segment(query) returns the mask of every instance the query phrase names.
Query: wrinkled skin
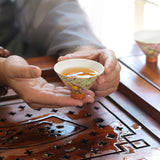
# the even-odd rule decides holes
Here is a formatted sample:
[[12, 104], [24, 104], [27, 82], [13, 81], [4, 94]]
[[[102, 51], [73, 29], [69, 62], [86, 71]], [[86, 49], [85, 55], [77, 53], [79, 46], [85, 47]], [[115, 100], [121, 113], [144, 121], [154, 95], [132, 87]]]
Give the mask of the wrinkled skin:
[[59, 61], [72, 58], [82, 58], [91, 59], [99, 62], [105, 67], [104, 74], [98, 77], [97, 81], [94, 84], [90, 90], [88, 90], [86, 98], [82, 100], [77, 100], [70, 97], [70, 90], [61, 83], [49, 83], [41, 77], [41, 72], [40, 68], [29, 64], [22, 57], [16, 56], [11, 56], [5, 59], [1, 59], [0, 70], [0, 74], [2, 78], [0, 78], [0, 83], [5, 84], [9, 86], [14, 89], [17, 93], [25, 102], [29, 104], [30, 107], [34, 109], [43, 108], [51, 108], [69, 106], [81, 106], [85, 103], [93, 103], [95, 95], [98, 96], [104, 97], [108, 95], [117, 90], [119, 82], [120, 76], [120, 70], [121, 68], [113, 52], [107, 49], [96, 49], [89, 47], [81, 47], [73, 53], [67, 54], [66, 56], [62, 56], [57, 60]]
[[117, 60], [113, 51], [106, 49], [97, 49], [99, 50], [89, 47], [83, 47], [85, 48], [81, 48], [75, 52], [59, 58], [59, 61], [72, 58], [82, 58], [94, 60], [101, 63], [105, 68], [104, 73], [104, 74], [100, 76], [94, 84], [92, 88], [96, 95], [97, 96], [105, 97], [106, 96], [117, 90], [119, 84], [120, 76], [120, 72], [121, 68], [120, 65]]
[[94, 92], [93, 92], [89, 90], [85, 99], [81, 100], [77, 100], [70, 97], [70, 90], [66, 87], [64, 86], [60, 83], [49, 83], [44, 79], [41, 76], [41, 72], [40, 68], [37, 67], [32, 65], [28, 65], [28, 63], [22, 58], [18, 56], [11, 56], [9, 57], [3, 61], [2, 70], [3, 79], [0, 81], [9, 86], [15, 90], [20, 97], [34, 109], [42, 108], [51, 108], [67, 106], [74, 106], [76, 105], [81, 106], [85, 103], [90, 102], [90, 103], [94, 102]]

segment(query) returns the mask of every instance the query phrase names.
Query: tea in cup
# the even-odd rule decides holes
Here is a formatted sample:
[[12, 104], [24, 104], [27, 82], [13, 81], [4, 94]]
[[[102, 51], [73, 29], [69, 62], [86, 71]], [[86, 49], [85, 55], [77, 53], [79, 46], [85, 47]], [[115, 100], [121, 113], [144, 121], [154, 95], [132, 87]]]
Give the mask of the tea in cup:
[[104, 72], [104, 68], [103, 65], [95, 61], [87, 59], [66, 59], [68, 60], [61, 61], [55, 64], [54, 69], [62, 81], [71, 91], [71, 97], [77, 99], [84, 99], [86, 96], [86, 92], [93, 84], [96, 80], [98, 76], [99, 76]]

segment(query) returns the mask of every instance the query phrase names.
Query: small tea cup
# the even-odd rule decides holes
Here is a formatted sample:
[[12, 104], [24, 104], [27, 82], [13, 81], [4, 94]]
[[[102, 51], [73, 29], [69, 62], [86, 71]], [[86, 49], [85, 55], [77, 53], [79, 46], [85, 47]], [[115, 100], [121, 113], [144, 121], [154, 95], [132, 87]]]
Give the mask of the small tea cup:
[[[96, 80], [98, 76], [99, 76], [104, 73], [104, 68], [102, 64], [93, 60], [77, 58], [78, 59], [69, 59], [61, 61], [55, 64], [54, 67], [55, 72], [56, 72], [64, 84], [65, 85], [71, 90], [71, 97], [77, 99], [84, 99], [86, 96], [86, 92], [93, 84]], [[73, 75], [71, 76], [65, 75], [63, 74], [64, 70], [70, 69], [73, 68], [87, 68], [95, 72], [95, 74], [94, 75], [86, 76], [77, 76]]]
[[134, 38], [136, 42], [142, 51], [146, 56], [146, 60], [147, 62], [156, 63], [158, 60], [158, 56], [160, 53], [160, 30], [142, 30], [140, 31], [139, 31], [135, 33], [134, 34]]

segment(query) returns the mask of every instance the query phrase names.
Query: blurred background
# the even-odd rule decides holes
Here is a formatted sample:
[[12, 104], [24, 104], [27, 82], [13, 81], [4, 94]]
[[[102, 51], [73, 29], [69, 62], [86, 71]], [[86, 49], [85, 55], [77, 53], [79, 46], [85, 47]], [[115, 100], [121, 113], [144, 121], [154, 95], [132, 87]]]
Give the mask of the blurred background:
[[137, 31], [144, 29], [148, 30], [146, 29], [160, 30], [160, 0], [79, 0], [80, 3], [83, 8], [86, 12], [88, 16], [91, 23], [91, 27], [92, 27], [94, 32], [103, 44], [104, 45], [108, 48], [114, 50], [117, 56], [123, 55], [125, 52], [129, 52], [133, 43], [135, 43], [133, 38], [133, 34]]

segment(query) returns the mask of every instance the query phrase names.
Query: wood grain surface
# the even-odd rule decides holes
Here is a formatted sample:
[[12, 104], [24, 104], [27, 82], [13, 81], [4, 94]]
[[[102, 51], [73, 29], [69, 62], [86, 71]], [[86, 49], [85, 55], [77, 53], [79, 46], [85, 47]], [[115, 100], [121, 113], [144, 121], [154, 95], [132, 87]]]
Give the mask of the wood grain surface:
[[[7, 95], [0, 98], [0, 160], [79, 160], [149, 160], [159, 160], [160, 154], [159, 132], [160, 128], [159, 122], [157, 121], [158, 115], [154, 116], [145, 111], [145, 104], [148, 104], [143, 93], [139, 94], [139, 90], [146, 92], [146, 87], [153, 94], [155, 90], [158, 96], [158, 90], [130, 69], [124, 65], [121, 76], [125, 73], [125, 77], [121, 78], [121, 82], [118, 91], [105, 98], [96, 97], [95, 103], [90, 104], [88, 103], [81, 107], [76, 106], [48, 109], [44, 109], [33, 110], [21, 99], [17, 96], [15, 92], [10, 89]], [[43, 77], [50, 82], [59, 81], [59, 80], [53, 70], [53, 67], [56, 62], [56, 59], [52, 57], [41, 57], [28, 60], [29, 64], [34, 64], [42, 68], [43, 72]], [[135, 84], [135, 76], [137, 81], [145, 89], [134, 89], [138, 88]], [[153, 114], [157, 111], [152, 107], [153, 102], [146, 107], [150, 106]], [[130, 86], [134, 86], [131, 89]]]

